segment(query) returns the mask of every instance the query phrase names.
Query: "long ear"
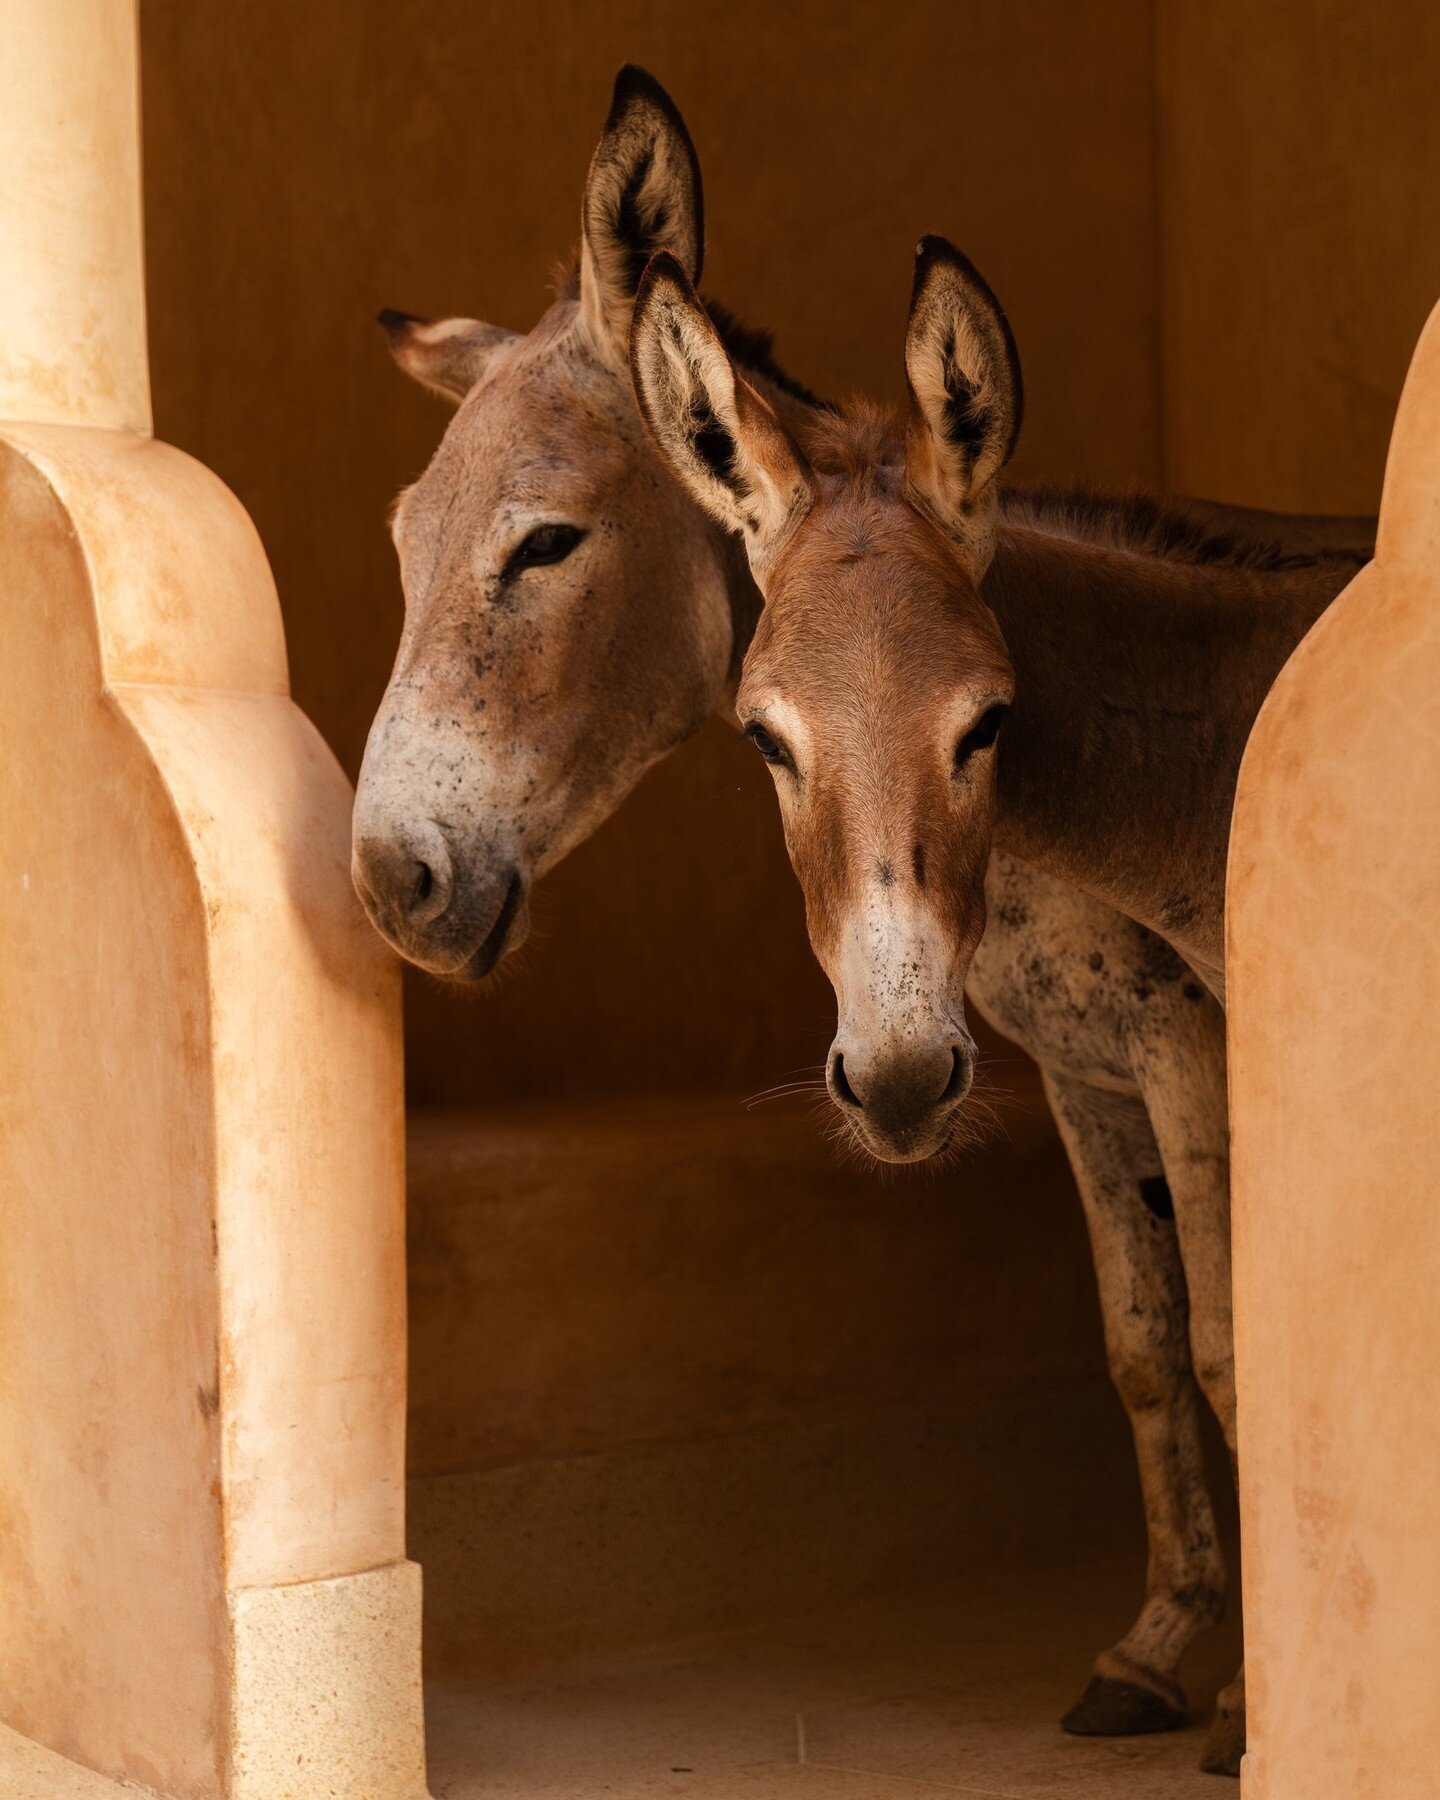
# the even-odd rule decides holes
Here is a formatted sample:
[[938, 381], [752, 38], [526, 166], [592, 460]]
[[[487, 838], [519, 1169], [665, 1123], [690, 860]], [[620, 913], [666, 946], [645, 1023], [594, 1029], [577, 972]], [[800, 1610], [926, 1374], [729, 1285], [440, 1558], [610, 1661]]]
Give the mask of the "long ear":
[[516, 334], [476, 320], [461, 318], [432, 322], [387, 308], [378, 315], [378, 322], [385, 331], [396, 363], [408, 374], [428, 388], [456, 400], [465, 397], [497, 349], [514, 340]]
[[657, 447], [683, 486], [722, 525], [743, 535], [753, 572], [761, 577], [814, 501], [810, 467], [767, 403], [737, 373], [722, 340], [677, 258], [662, 252], [646, 269], [635, 304], [631, 341], [631, 372], [640, 409]]
[[661, 250], [675, 254], [692, 282], [699, 283], [704, 247], [703, 195], [698, 159], [682, 117], [665, 90], [646, 71], [627, 63], [616, 77], [611, 109], [588, 174], [583, 203], [580, 299], [582, 317], [597, 345], [616, 367], [624, 367], [632, 308], [647, 262]]
[[1023, 396], [1019, 358], [1008, 321], [991, 289], [967, 258], [945, 239], [928, 235], [918, 246], [905, 353], [911, 409], [907, 441], [907, 482], [913, 497], [968, 553], [978, 576], [989, 562], [998, 509], [997, 479], [1013, 453], [1021, 425]]

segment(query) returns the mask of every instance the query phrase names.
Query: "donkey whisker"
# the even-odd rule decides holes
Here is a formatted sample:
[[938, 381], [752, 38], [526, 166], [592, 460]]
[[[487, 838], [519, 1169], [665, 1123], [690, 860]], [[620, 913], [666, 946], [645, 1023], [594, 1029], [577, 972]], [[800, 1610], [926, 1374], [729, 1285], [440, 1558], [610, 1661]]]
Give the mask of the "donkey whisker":
[[763, 1089], [748, 1097], [743, 1103], [748, 1111], [774, 1100], [794, 1097], [800, 1095], [825, 1094], [826, 1088], [823, 1065], [809, 1065], [791, 1071], [787, 1078], [769, 1088]]

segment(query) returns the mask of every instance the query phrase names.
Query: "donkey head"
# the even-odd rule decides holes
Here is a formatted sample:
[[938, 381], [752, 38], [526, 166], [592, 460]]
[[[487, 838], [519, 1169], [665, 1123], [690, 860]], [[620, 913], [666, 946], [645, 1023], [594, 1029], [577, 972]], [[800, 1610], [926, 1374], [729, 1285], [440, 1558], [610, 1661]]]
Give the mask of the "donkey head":
[[997, 480], [1013, 449], [1022, 413], [1018, 359], [1004, 314], [976, 270], [943, 239], [920, 245], [906, 347], [911, 412], [904, 447], [879, 415], [861, 411], [815, 418], [796, 441], [735, 369], [678, 261], [659, 256], [648, 271], [635, 309], [631, 366], [646, 423], [679, 478], [713, 515], [743, 538], [766, 605], [745, 663], [736, 711], [775, 777], [790, 854], [804, 891], [811, 941], [838, 995], [839, 1025], [827, 1069], [830, 1094], [867, 1149], [885, 1160], [917, 1160], [945, 1146], [971, 1082], [975, 1051], [964, 1022], [963, 983], [985, 923], [984, 886], [996, 806], [997, 738], [1014, 686], [1002, 633], [979, 592], [998, 528]]
[[463, 318], [432, 324], [397, 313], [381, 314], [397, 363], [424, 385], [460, 403], [432, 463], [399, 500], [392, 520], [407, 608], [397, 662], [367, 745], [355, 810], [354, 877], [374, 924], [410, 959], [439, 974], [478, 980], [525, 936], [529, 885], [604, 819], [656, 759], [696, 729], [724, 693], [733, 651], [724, 555], [714, 528], [670, 479], [648, 443], [634, 406], [626, 357], [633, 297], [650, 254], [668, 247], [690, 279], [698, 279], [704, 239], [699, 165], [682, 120], [663, 89], [639, 69], [624, 69], [586, 182], [578, 276], [527, 336]]

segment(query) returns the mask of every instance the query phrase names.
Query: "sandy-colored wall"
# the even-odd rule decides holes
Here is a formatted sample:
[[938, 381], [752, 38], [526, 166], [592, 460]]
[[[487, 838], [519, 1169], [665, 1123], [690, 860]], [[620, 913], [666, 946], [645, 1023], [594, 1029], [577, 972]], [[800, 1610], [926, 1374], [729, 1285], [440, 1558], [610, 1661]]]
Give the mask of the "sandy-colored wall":
[[[1440, 345], [1432, 322], [1397, 429], [1378, 556], [1309, 636], [1275, 686], [1246, 752], [1230, 858], [1231, 1053], [1236, 1307], [1250, 1704], [1246, 1800], [1328, 1800], [1332, 1794], [1419, 1796], [1433, 1792], [1435, 1719], [1433, 1530], [1436, 1397], [1430, 1339], [1437, 1254], [1431, 1222], [1436, 1146], [1433, 932], [1414, 929], [1434, 903], [1436, 446], [1440, 425]], [[1376, 509], [1404, 371], [1440, 289], [1439, 12], [1418, 0], [1274, 0], [1266, 7], [1164, 0], [1161, 31], [1167, 472], [1236, 500], [1291, 507]]]
[[134, 0], [11, 0], [0, 67], [0, 316], [8, 352], [0, 389], [0, 594], [8, 652], [0, 662], [0, 1019], [0, 1585], [0, 1718], [47, 1749], [149, 1792], [202, 1800], [288, 1791], [300, 1761], [314, 1789], [413, 1800], [423, 1784], [418, 1570], [403, 1561], [404, 1269], [399, 982], [349, 884], [349, 787], [320, 736], [289, 700], [282, 620], [259, 538], [236, 500], [201, 464], [149, 436]]
[[557, 1111], [544, 1101], [481, 1110], [436, 1110], [413, 1114], [409, 1148], [412, 1400], [408, 1456], [412, 1475], [433, 1475], [816, 1420], [852, 1412], [941, 1405], [1105, 1379], [1093, 1293], [1074, 1277], [1087, 1258], [1083, 1217], [1068, 1193], [1064, 1161], [1032, 1078], [1020, 1071], [989, 1154], [969, 1166], [961, 1205], [954, 1184], [900, 1176], [881, 1187], [863, 1164], [838, 1165], [830, 1145], [800, 1117], [770, 1107], [739, 1115], [732, 1096], [592, 1102]]
[[1166, 473], [1172, 485], [1243, 502], [1294, 509], [1375, 511], [1399, 389], [1416, 339], [1440, 289], [1440, 130], [1436, 130], [1436, 93], [1440, 75], [1440, 10], [1426, 0], [1274, 0], [1262, 7], [1240, 0], [1162, 0], [1159, 9]]
[[[575, 236], [581, 183], [620, 61], [640, 59], [672, 87], [693, 128], [708, 180], [711, 287], [745, 315], [777, 328], [783, 357], [818, 388], [896, 393], [911, 249], [921, 230], [946, 229], [975, 254], [1009, 305], [1025, 356], [1030, 398], [1023, 467], [1034, 475], [1151, 480], [1159, 470], [1158, 327], [1151, 14], [1147, 0], [961, 9], [938, 0], [892, 9], [879, 29], [872, 9], [727, 0], [687, 5], [360, 0], [147, 0], [143, 10], [150, 310], [157, 431], [210, 463], [236, 490], [260, 526], [283, 597], [296, 696], [354, 772], [398, 635], [400, 596], [382, 516], [393, 493], [423, 466], [447, 415], [390, 366], [372, 316], [385, 303], [425, 312], [472, 311], [521, 328], [538, 316], [550, 267]], [[834, 1003], [811, 962], [764, 772], [721, 727], [711, 726], [542, 887], [525, 967], [477, 1005], [417, 981], [409, 997], [411, 1089], [423, 1100], [713, 1084], [757, 1088], [824, 1054]]]
[[1256, 724], [1241, 773], [1230, 859], [1229, 918], [1236, 1317], [1251, 1682], [1245, 1800], [1327, 1800], [1335, 1794], [1418, 1800], [1433, 1793], [1440, 1673], [1427, 1649], [1440, 1629], [1440, 1567], [1433, 1528], [1440, 1389], [1429, 1374], [1440, 1357], [1434, 1301], [1440, 1258], [1433, 1200], [1440, 1134], [1435, 1088], [1440, 1069], [1440, 946], [1433, 931], [1440, 789], [1440, 307], [1416, 349], [1389, 452], [1377, 555], [1319, 622], [1279, 677]]

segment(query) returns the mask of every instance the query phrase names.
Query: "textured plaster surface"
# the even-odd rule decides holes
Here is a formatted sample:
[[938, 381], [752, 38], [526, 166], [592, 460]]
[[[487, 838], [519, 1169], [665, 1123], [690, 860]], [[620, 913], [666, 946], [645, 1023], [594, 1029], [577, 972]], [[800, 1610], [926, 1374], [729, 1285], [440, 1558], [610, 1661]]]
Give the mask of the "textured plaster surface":
[[420, 1570], [415, 1563], [404, 1562], [355, 1576], [275, 1588], [237, 1591], [229, 1598], [234, 1677], [229, 1800], [422, 1800], [426, 1792], [421, 1714], [420, 1623]]
[[[397, 973], [367, 928], [347, 876], [349, 787], [323, 742], [289, 699], [278, 598], [257, 536], [236, 499], [197, 462], [147, 435], [134, 0], [17, 0], [6, 8], [0, 131], [9, 178], [0, 189], [0, 321], [8, 348], [0, 383], [0, 597], [10, 654], [0, 661], [0, 943], [0, 1439], [0, 1718], [57, 1753], [187, 1800], [224, 1793], [232, 1702], [226, 1590], [369, 1570], [402, 1556], [404, 1388], [403, 1181]], [[338, 1641], [296, 1669], [322, 1694], [360, 1679]]]
[[[0, 1013], [12, 1028], [0, 1032], [0, 1521], [0, 1718], [61, 1752], [138, 1780], [202, 1795], [216, 1790], [223, 1720], [223, 1527], [220, 1504], [219, 1317], [213, 1238], [215, 1172], [204, 911], [182, 829], [146, 747], [104, 688], [88, 542], [52, 476], [13, 437], [0, 445], [0, 594], [11, 638], [31, 652], [0, 664], [0, 800], [7, 879], [0, 886]], [[84, 457], [109, 434], [46, 426], [68, 451], [71, 488], [108, 482], [112, 465]]]
[[14, 1731], [0, 1725], [0, 1793], [8, 1800], [124, 1800], [150, 1800], [156, 1791], [133, 1782], [105, 1777], [66, 1759]]
[[1250, 1675], [1245, 1800], [1430, 1800], [1440, 1751], [1440, 1559], [1435, 1528], [1440, 1425], [1439, 1228], [1434, 1200], [1440, 1143], [1440, 315], [1435, 313], [1416, 351], [1391, 442], [1376, 558], [1321, 620], [1276, 682], [1246, 753], [1231, 845], [1229, 924], [1237, 1358]]
[[746, 1110], [743, 1093], [514, 1104], [463, 1110], [411, 1110], [408, 1149], [411, 1399], [409, 1453], [411, 1475], [438, 1474], [838, 1416], [866, 1408], [944, 1406], [962, 1394], [1104, 1374], [1083, 1215], [1032, 1066], [1018, 1058], [998, 1069], [998, 1121], [991, 1143], [947, 1169], [887, 1173], [838, 1155], [809, 1098]]
[[8, 173], [0, 266], [0, 339], [7, 347], [0, 369], [0, 417], [145, 431], [150, 427], [136, 100], [137, 53], [134, 0], [93, 0], [78, 6], [53, 0], [9, 0], [5, 10], [5, 55], [0, 60], [0, 153]]
[[[0, 1386], [0, 1555], [8, 1601], [0, 1616], [0, 1702], [7, 1722], [84, 1762], [185, 1795], [219, 1793], [225, 1754], [224, 1588], [346, 1573], [391, 1562], [403, 1551], [404, 1328], [402, 1134], [396, 976], [361, 915], [346, 872], [348, 787], [322, 742], [284, 694], [273, 594], [228, 493], [181, 454], [143, 438], [54, 426], [11, 427], [0, 453], [1, 585], [13, 631], [37, 653], [11, 662], [0, 731], [12, 876], [0, 891], [4, 1015], [28, 1026], [0, 1040], [0, 1089], [6, 1097], [3, 1313], [10, 1342]], [[138, 619], [143, 595], [170, 620], [167, 660], [156, 666]], [[261, 639], [224, 680], [213, 642], [244, 644], [250, 615]], [[193, 667], [184, 657], [208, 615], [218, 628]]]

